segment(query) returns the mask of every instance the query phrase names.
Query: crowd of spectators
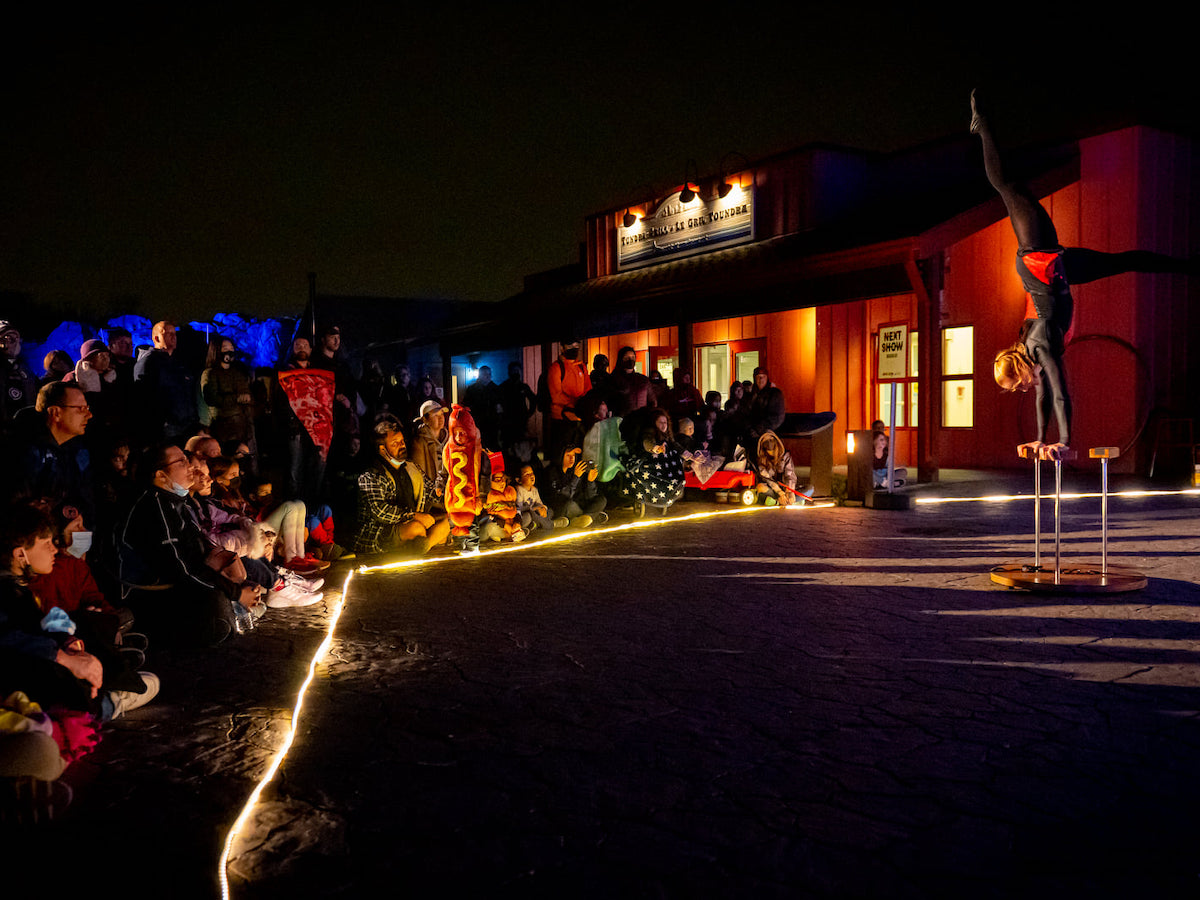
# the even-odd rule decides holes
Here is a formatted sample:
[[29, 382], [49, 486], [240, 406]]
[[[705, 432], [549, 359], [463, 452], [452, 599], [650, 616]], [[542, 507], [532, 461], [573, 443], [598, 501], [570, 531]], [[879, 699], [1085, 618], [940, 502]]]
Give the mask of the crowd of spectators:
[[[614, 509], [666, 511], [683, 493], [686, 471], [705, 479], [723, 466], [760, 469], [765, 499], [789, 503], [796, 490], [791, 460], [773, 431], [783, 419], [783, 395], [760, 369], [748, 391], [735, 383], [728, 403], [715, 391], [702, 398], [686, 370], [676, 370], [672, 387], [637, 372], [633, 348], [621, 348], [613, 373], [604, 355], [585, 366], [579, 341], [567, 340], [534, 392], [515, 361], [499, 384], [485, 365], [451, 408], [429, 376], [414, 378], [406, 365], [385, 376], [378, 362], [365, 363], [361, 379], [344, 360], [337, 326], [295, 339], [275, 371], [251, 370], [232, 338], [212, 334], [202, 370], [184, 362], [173, 322], [155, 323], [151, 345], [135, 349], [130, 333], [118, 327], [83, 343], [76, 354], [52, 350], [40, 385], [22, 356], [20, 332], [12, 323], [0, 320], [0, 464], [4, 467], [0, 595], [0, 773], [49, 780], [95, 743], [102, 723], [153, 700], [160, 682], [146, 665], [158, 647], [215, 647], [247, 631], [267, 612], [320, 602], [325, 568], [343, 555], [387, 553], [474, 552], [481, 542], [522, 541], [536, 533], [602, 524]], [[544, 437], [532, 427], [539, 410], [545, 419]]]

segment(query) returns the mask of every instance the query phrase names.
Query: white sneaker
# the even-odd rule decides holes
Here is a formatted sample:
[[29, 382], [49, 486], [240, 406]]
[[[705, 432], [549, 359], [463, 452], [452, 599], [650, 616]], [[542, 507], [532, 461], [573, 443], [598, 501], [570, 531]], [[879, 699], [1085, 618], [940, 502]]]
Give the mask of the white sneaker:
[[114, 706], [113, 719], [118, 718], [127, 712], [144, 706], [154, 699], [160, 689], [160, 679], [151, 672], [138, 672], [146, 686], [146, 690], [141, 694], [131, 691], [109, 691], [109, 697]]
[[314, 604], [322, 600], [324, 594], [320, 592], [308, 592], [295, 585], [286, 584], [282, 587], [271, 591], [267, 594], [266, 605], [271, 608], [303, 607]]
[[319, 577], [307, 578], [291, 570], [285, 569], [279, 569], [281, 579], [286, 583], [297, 587], [309, 593], [319, 591], [325, 583], [325, 578]]

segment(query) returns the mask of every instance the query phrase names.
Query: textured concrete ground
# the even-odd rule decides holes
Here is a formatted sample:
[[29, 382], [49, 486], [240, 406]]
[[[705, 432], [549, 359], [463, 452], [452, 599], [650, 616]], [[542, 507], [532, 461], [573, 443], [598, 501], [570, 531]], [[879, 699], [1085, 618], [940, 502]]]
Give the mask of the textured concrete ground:
[[[1035, 596], [1000, 588], [986, 578], [989, 566], [1030, 554], [1030, 503], [954, 503], [892, 513], [852, 508], [756, 512], [614, 533], [509, 553], [355, 577], [332, 650], [312, 686], [295, 745], [234, 853], [234, 896], [358, 896], [380, 885], [404, 892], [563, 897], [880, 897], [1195, 896], [1200, 886], [1197, 749], [1200, 744], [1200, 503], [1189, 497], [1112, 502], [1112, 556], [1151, 576], [1142, 593], [1084, 598]], [[327, 613], [319, 609], [272, 615], [258, 631], [218, 655], [172, 659], [161, 702], [119, 722], [92, 760], [75, 774], [78, 800], [66, 829], [154, 834], [158, 875], [172, 878], [173, 893], [211, 894], [219, 842], [282, 733], [294, 690]], [[1064, 524], [1070, 552], [1098, 550], [1098, 503], [1088, 499], [1068, 506]]]

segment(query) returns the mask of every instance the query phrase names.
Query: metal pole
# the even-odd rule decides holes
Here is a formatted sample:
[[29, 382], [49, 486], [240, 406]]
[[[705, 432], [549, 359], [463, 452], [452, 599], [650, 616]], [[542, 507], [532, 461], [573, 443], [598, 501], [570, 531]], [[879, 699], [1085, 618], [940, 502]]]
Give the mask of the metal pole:
[[1061, 565], [1060, 561], [1061, 539], [1061, 513], [1060, 509], [1061, 501], [1061, 460], [1055, 459], [1055, 561], [1055, 584], [1060, 584]]
[[1040, 551], [1040, 533], [1041, 529], [1040, 522], [1041, 491], [1040, 486], [1040, 459], [1036, 454], [1034, 458], [1034, 478], [1035, 496], [1034, 519], [1035, 532], [1034, 536], [1035, 542], [1035, 556], [1034, 567], [1039, 572], [1041, 568]]
[[887, 492], [892, 494], [894, 487], [894, 463], [895, 449], [894, 444], [897, 396], [897, 383], [892, 380], [890, 388], [889, 434], [887, 464]]
[[1102, 575], [1107, 576], [1107, 506], [1108, 484], [1108, 458], [1104, 457], [1101, 461], [1102, 469]]

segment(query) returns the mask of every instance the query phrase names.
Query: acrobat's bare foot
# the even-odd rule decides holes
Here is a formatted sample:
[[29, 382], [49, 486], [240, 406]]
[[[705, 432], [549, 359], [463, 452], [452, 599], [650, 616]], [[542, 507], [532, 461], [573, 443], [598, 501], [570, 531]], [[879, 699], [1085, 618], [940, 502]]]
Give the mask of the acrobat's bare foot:
[[970, 106], [972, 115], [969, 129], [971, 133], [979, 133], [983, 125], [983, 115], [978, 111], [977, 100], [977, 88], [971, 90], [970, 99]]

